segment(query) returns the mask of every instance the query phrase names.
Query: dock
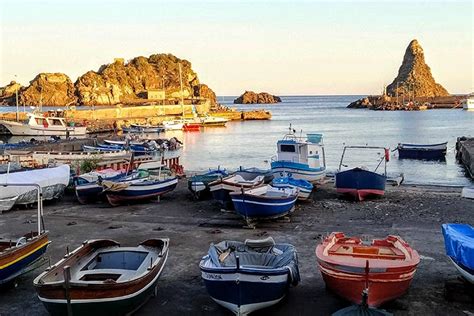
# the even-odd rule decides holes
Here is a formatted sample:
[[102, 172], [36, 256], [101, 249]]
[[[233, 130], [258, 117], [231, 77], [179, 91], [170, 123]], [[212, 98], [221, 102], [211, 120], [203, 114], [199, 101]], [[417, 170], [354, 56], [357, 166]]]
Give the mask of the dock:
[[466, 171], [470, 177], [474, 179], [474, 137], [458, 137], [456, 144], [456, 157], [459, 162], [465, 167]]

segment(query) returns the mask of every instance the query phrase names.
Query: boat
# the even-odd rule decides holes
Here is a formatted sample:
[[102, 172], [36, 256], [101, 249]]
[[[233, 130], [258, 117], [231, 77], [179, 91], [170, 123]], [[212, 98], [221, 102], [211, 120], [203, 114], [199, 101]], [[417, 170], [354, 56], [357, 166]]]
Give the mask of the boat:
[[104, 239], [86, 241], [79, 247], [52, 266], [48, 267], [44, 272], [34, 279], [33, 283], [40, 300], [51, 315], [128, 315], [143, 306], [149, 297], [157, 293], [158, 280], [168, 259], [169, 238], [161, 239], [149, 239], [134, 247], [123, 247], [115, 241]]
[[[338, 193], [351, 196], [358, 201], [362, 201], [369, 197], [384, 196], [387, 177], [386, 165], [389, 160], [389, 150], [383, 147], [363, 146], [345, 146], [341, 158], [338, 170], [335, 175], [335, 186]], [[357, 167], [345, 170], [342, 170], [342, 166], [347, 167], [347, 165], [343, 164], [347, 149], [372, 150], [383, 150], [384, 154], [380, 158], [374, 171], [370, 171], [367, 167]], [[377, 173], [377, 171], [382, 162], [384, 162], [384, 170], [383, 174]]]
[[104, 146], [98, 145], [100, 146], [96, 146], [82, 145], [82, 147], [83, 151], [88, 152], [111, 152], [116, 151], [121, 149], [116, 147], [111, 147], [109, 148]]
[[399, 143], [397, 147], [399, 159], [408, 159], [431, 160], [444, 160], [446, 156], [447, 148], [447, 141], [442, 143], [434, 144], [427, 144], [423, 145], [419, 144], [413, 144]]
[[271, 169], [275, 178], [286, 177], [292, 177], [296, 179], [301, 179], [306, 180], [312, 183], [317, 183], [322, 181], [325, 176], [326, 170], [324, 147], [322, 139], [322, 134], [307, 134], [306, 137], [296, 135], [296, 131], [292, 129], [290, 124], [289, 132], [282, 139], [277, 141], [277, 155], [272, 158]]
[[183, 125], [183, 131], [200, 131], [201, 125], [201, 124], [196, 122], [190, 121], [185, 121]]
[[[70, 180], [70, 169], [69, 165], [62, 165], [58, 167], [18, 171], [10, 173], [0, 174], [0, 183], [23, 184], [33, 183], [39, 185], [42, 191], [42, 200], [49, 200], [61, 197]], [[37, 202], [37, 196], [35, 188], [30, 186], [8, 186], [0, 188], [0, 211], [8, 211], [15, 205], [27, 205]]]
[[164, 127], [161, 125], [156, 125], [132, 124], [131, 123], [130, 128], [135, 131], [131, 131], [133, 132], [146, 133], [159, 133], [164, 131]]
[[254, 167], [246, 168], [240, 166], [238, 170], [237, 170], [240, 175], [244, 177], [255, 177], [260, 175], [264, 177], [264, 183], [269, 183], [273, 180], [274, 176], [272, 170], [270, 169], [262, 169]]
[[193, 193], [194, 197], [198, 199], [207, 195], [210, 191], [209, 184], [219, 178], [227, 177], [228, 175], [226, 169], [222, 169], [219, 167], [216, 169], [210, 169], [206, 172], [201, 174], [197, 174], [188, 178], [188, 189]]
[[66, 118], [57, 116], [51, 116], [38, 112], [34, 112], [32, 113], [27, 113], [28, 120], [25, 122], [18, 122], [14, 121], [0, 120], [0, 125], [3, 125], [12, 135], [17, 136], [72, 136], [85, 135], [87, 132], [85, 126], [71, 126], [67, 123]]
[[132, 201], [149, 200], [160, 196], [175, 189], [179, 180], [176, 176], [168, 177], [154, 177], [150, 176], [150, 177], [138, 180], [139, 181], [102, 181], [102, 185], [104, 188], [104, 193], [110, 205], [115, 206]]
[[421, 258], [416, 250], [412, 249], [401, 237], [390, 235], [383, 239], [374, 239], [370, 242], [365, 242], [358, 237], [347, 237], [341, 232], [334, 232], [322, 240], [316, 248], [316, 256], [320, 271], [328, 289], [354, 304], [362, 304], [362, 292], [367, 289], [369, 294], [367, 300], [368, 306], [377, 307], [384, 303], [398, 298], [408, 290]]
[[474, 199], [474, 186], [466, 186], [465, 188], [464, 186], [461, 192], [461, 197], [467, 198], [470, 199]]
[[209, 183], [209, 188], [212, 195], [214, 199], [220, 203], [224, 208], [232, 208], [232, 201], [229, 194], [231, 192], [237, 192], [243, 189], [248, 189], [253, 188], [259, 186], [263, 184], [264, 177], [260, 175], [256, 176], [255, 175], [241, 174], [237, 172], [227, 177], [221, 178]]
[[202, 258], [199, 265], [203, 281], [210, 296], [216, 303], [228, 309], [237, 315], [246, 315], [250, 313], [276, 304], [284, 298], [290, 286], [296, 286], [300, 280], [296, 248], [292, 244], [277, 243], [270, 237], [262, 240], [245, 240], [245, 242], [233, 241], [225, 241], [215, 244], [211, 244], [207, 255]]
[[442, 227], [446, 252], [447, 256], [464, 279], [468, 281], [469, 283], [474, 284], [474, 227], [467, 224], [443, 224]]
[[208, 114], [204, 114], [206, 115], [198, 116], [194, 119], [201, 124], [201, 126], [207, 127], [212, 126], [225, 126], [226, 124], [229, 120], [227, 119], [222, 117], [212, 116]]
[[277, 188], [270, 185], [265, 185], [245, 190], [244, 188], [239, 191], [231, 192], [229, 194], [234, 206], [235, 211], [245, 219], [249, 224], [255, 220], [276, 218], [284, 216], [293, 211], [298, 194], [298, 190], [294, 188]]
[[295, 179], [291, 177], [283, 177], [279, 178], [273, 179], [272, 184], [273, 187], [282, 188], [288, 188], [286, 187], [294, 188], [298, 190], [298, 200], [307, 200], [309, 197], [313, 189], [313, 185], [309, 182], [305, 180], [301, 179]]
[[182, 130], [185, 122], [182, 120], [167, 120], [162, 122], [163, 126], [164, 126], [165, 130]]
[[48, 231], [44, 230], [42, 218], [42, 191], [40, 186], [34, 183], [9, 184], [0, 182], [2, 189], [10, 189], [14, 187], [19, 188], [24, 187], [29, 189], [33, 188], [36, 194], [38, 203], [37, 204], [37, 231], [29, 232], [15, 240], [0, 240], [0, 286], [14, 281], [19, 276], [29, 271], [33, 264], [39, 260], [45, 253], [50, 242], [48, 240]]
[[462, 102], [463, 108], [465, 110], [470, 110], [470, 111], [474, 110], [474, 93], [472, 93], [466, 97]]

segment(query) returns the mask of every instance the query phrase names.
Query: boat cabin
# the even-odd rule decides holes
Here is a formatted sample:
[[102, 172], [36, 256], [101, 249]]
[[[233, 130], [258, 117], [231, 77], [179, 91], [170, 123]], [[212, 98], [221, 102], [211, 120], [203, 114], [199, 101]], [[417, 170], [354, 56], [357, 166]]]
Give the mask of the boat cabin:
[[67, 124], [64, 117], [48, 116], [33, 114], [28, 114], [29, 118], [28, 123], [28, 125], [33, 126], [57, 126], [66, 128]]
[[311, 168], [320, 168], [325, 166], [325, 161], [324, 148], [322, 142], [322, 134], [307, 134], [306, 138], [297, 136], [292, 133], [285, 135], [284, 139], [277, 141], [277, 161], [286, 161], [308, 165]]

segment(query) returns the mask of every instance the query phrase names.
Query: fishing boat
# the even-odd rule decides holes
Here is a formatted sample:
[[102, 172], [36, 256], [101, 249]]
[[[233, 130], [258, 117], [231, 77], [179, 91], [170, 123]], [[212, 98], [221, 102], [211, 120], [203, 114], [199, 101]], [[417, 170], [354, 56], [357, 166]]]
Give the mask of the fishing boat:
[[[69, 165], [62, 165], [57, 167], [51, 168], [37, 169], [21, 171], [10, 173], [0, 174], [0, 183], [24, 184], [33, 183], [39, 185], [42, 191], [42, 200], [49, 200], [61, 197], [70, 180], [70, 169]], [[0, 188], [0, 211], [8, 211], [15, 205], [27, 205], [37, 202], [37, 196], [35, 188], [28, 186], [8, 186]]]
[[263, 184], [264, 177], [260, 175], [256, 176], [255, 175], [241, 174], [237, 172], [227, 177], [221, 178], [209, 183], [209, 188], [212, 195], [214, 199], [220, 203], [224, 208], [232, 208], [232, 201], [229, 194], [231, 192], [238, 192], [242, 189], [248, 189], [256, 187]]
[[41, 258], [46, 251], [49, 244], [48, 237], [48, 232], [44, 230], [42, 219], [42, 191], [40, 186], [33, 183], [9, 184], [1, 182], [2, 189], [9, 189], [15, 187], [19, 188], [23, 187], [29, 190], [33, 188], [37, 197], [37, 231], [28, 233], [15, 240], [7, 239], [7, 240], [0, 238], [0, 285], [11, 282], [20, 275], [27, 272], [34, 263]]
[[49, 115], [38, 112], [33, 113], [27, 113], [28, 120], [25, 122], [18, 122], [14, 121], [0, 120], [0, 125], [3, 125], [12, 135], [17, 136], [27, 135], [28, 136], [72, 136], [85, 135], [87, 132], [85, 126], [69, 126], [66, 121], [66, 118], [57, 116], [47, 116]]
[[185, 121], [183, 125], [183, 131], [200, 131], [201, 125], [202, 124], [192, 121]]
[[283, 177], [279, 178], [273, 179], [272, 184], [273, 187], [282, 188], [288, 188], [286, 187], [294, 188], [298, 190], [298, 200], [307, 200], [309, 197], [313, 189], [313, 185], [309, 182], [305, 180], [301, 179], [295, 179], [291, 177]]
[[290, 124], [289, 132], [282, 139], [277, 141], [277, 155], [272, 158], [271, 169], [275, 178], [286, 177], [292, 177], [296, 179], [301, 179], [306, 180], [312, 183], [318, 183], [324, 178], [326, 171], [326, 167], [324, 149], [322, 138], [322, 134], [307, 134], [306, 137], [296, 135], [296, 131], [292, 129]]
[[150, 176], [149, 178], [145, 178], [137, 181], [102, 181], [102, 185], [104, 188], [104, 193], [110, 205], [115, 206], [132, 201], [149, 200], [160, 196], [175, 189], [179, 180], [176, 176], [168, 177], [154, 177]]
[[162, 123], [166, 131], [167, 130], [182, 130], [184, 125], [185, 121], [181, 120], [166, 120], [168, 121], [163, 121]]
[[210, 193], [209, 184], [219, 178], [227, 177], [228, 175], [226, 169], [222, 169], [219, 167], [216, 169], [210, 169], [206, 172], [202, 174], [197, 174], [188, 178], [188, 188], [193, 194], [195, 198], [199, 198], [203, 197], [209, 193]]
[[338, 232], [333, 232], [316, 247], [316, 258], [322, 275], [327, 287], [336, 294], [356, 304], [361, 304], [363, 291], [367, 289], [369, 294], [367, 300], [368, 306], [377, 307], [385, 302], [393, 300], [404, 294], [408, 289], [416, 271], [420, 258], [416, 250], [412, 249], [401, 237], [391, 235], [383, 239], [375, 239], [370, 242], [364, 242], [358, 237], [346, 237], [344, 233]]
[[199, 264], [203, 281], [210, 296], [216, 303], [228, 309], [237, 315], [247, 315], [251, 312], [271, 306], [276, 304], [284, 298], [290, 286], [296, 286], [300, 280], [296, 248], [292, 244], [275, 243], [272, 237], [261, 240], [245, 240], [245, 242], [233, 241], [223, 241], [217, 244], [211, 244], [207, 255], [203, 257]]
[[144, 133], [159, 133], [164, 131], [165, 130], [163, 126], [161, 125], [150, 125], [136, 124], [132, 124], [131, 123], [130, 128], [135, 131], [131, 131], [133, 132]]
[[[384, 195], [387, 177], [386, 165], [389, 160], [389, 150], [383, 147], [365, 146], [345, 146], [341, 158], [338, 170], [335, 175], [335, 186], [338, 193], [354, 197], [358, 201], [362, 201], [368, 197]], [[370, 150], [383, 150], [385, 154], [380, 157], [377, 165], [374, 171], [370, 171], [367, 167], [362, 166], [349, 169], [343, 171], [342, 167], [348, 167], [343, 163], [347, 149]], [[377, 170], [384, 161], [384, 170], [383, 174], [377, 173]]]
[[472, 93], [466, 97], [462, 102], [463, 108], [464, 110], [473, 111], [474, 109], [474, 93]]
[[212, 126], [225, 126], [226, 124], [229, 120], [225, 118], [222, 117], [212, 116], [208, 114], [204, 114], [206, 115], [198, 116], [196, 118], [196, 122], [198, 122], [202, 125], [201, 126], [207, 127]]
[[83, 151], [88, 152], [111, 152], [116, 151], [121, 149], [114, 146], [115, 147], [109, 147], [98, 145], [100, 146], [95, 146], [83, 145], [82, 147]]
[[246, 168], [240, 166], [238, 170], [237, 171], [241, 176], [246, 177], [250, 177], [263, 176], [264, 178], [264, 183], [269, 183], [273, 180], [274, 176], [272, 170], [270, 169], [262, 169], [254, 167]]
[[447, 148], [447, 142], [442, 143], [434, 144], [427, 144], [423, 145], [419, 144], [410, 144], [402, 143], [398, 144], [397, 148], [399, 156], [399, 159], [408, 159], [431, 160], [444, 160], [446, 156]]
[[442, 224], [442, 230], [444, 238], [446, 253], [455, 267], [464, 279], [468, 281], [469, 283], [474, 284], [474, 227], [467, 224]]
[[240, 215], [250, 224], [252, 221], [262, 219], [268, 219], [281, 217], [291, 212], [294, 208], [298, 193], [297, 189], [293, 188], [277, 188], [270, 185], [264, 185], [258, 187], [229, 193], [236, 211]]
[[115, 241], [103, 239], [86, 241], [71, 253], [67, 253], [62, 259], [37, 277], [33, 282], [39, 298], [51, 315], [127, 315], [137, 310], [144, 305], [149, 297], [157, 293], [158, 280], [162, 272], [168, 257], [169, 238], [149, 239], [134, 247], [123, 247]]

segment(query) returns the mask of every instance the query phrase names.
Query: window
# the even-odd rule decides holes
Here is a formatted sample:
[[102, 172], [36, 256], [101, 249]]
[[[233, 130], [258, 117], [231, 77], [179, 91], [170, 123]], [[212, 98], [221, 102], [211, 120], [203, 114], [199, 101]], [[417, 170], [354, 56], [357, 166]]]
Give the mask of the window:
[[295, 152], [295, 146], [293, 145], [282, 145], [284, 144], [280, 145], [280, 151], [283, 152]]

